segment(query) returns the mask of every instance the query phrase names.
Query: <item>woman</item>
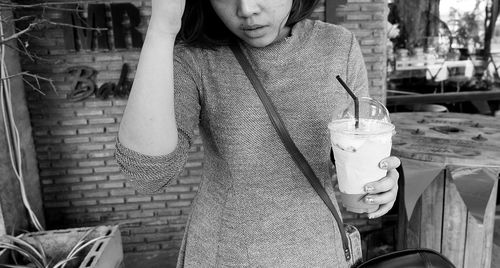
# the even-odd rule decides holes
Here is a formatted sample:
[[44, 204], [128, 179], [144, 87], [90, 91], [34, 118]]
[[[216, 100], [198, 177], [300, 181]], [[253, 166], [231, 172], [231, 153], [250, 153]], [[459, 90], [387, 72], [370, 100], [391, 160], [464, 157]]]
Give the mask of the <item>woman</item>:
[[[178, 261], [178, 267], [258, 266], [263, 267], [342, 267], [346, 266], [339, 232], [334, 218], [289, 156], [271, 124], [262, 104], [228, 46], [234, 43], [242, 47], [286, 124], [293, 139], [323, 183], [331, 197], [335, 201], [329, 166], [330, 143], [327, 125], [333, 114], [343, 112], [351, 100], [335, 79], [338, 73], [358, 95], [367, 95], [368, 81], [360, 49], [352, 33], [340, 27], [305, 19], [312, 12], [318, 1], [304, 0], [196, 0], [184, 2], [179, 0], [153, 0], [151, 19], [132, 89], [120, 128], [117, 146], [117, 158], [125, 174], [144, 192], [155, 192], [168, 185], [182, 171], [193, 136], [193, 130], [199, 126], [205, 150], [203, 179], [192, 207]], [[381, 204], [380, 209], [368, 216], [378, 217], [386, 213], [392, 206], [396, 197], [399, 159], [391, 156], [380, 163], [389, 172], [386, 177], [367, 186], [367, 202]], [[174, 48], [176, 37], [181, 43]]]

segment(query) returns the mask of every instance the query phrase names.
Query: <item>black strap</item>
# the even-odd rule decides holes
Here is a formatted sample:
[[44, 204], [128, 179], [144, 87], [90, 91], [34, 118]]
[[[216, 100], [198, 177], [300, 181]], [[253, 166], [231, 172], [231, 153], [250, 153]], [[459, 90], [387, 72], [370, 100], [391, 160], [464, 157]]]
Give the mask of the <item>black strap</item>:
[[279, 136], [295, 163], [306, 177], [317, 193], [332, 213], [339, 227], [343, 245], [345, 257], [349, 261], [351, 257], [348, 240], [341, 217], [339, 215], [332, 201], [325, 190], [322, 186], [319, 180], [305, 158], [296, 146], [289, 134], [283, 122], [257, 76], [240, 47], [238, 44], [230, 46], [236, 58], [242, 67], [245, 73], [254, 87], [266, 110], [271, 121]]

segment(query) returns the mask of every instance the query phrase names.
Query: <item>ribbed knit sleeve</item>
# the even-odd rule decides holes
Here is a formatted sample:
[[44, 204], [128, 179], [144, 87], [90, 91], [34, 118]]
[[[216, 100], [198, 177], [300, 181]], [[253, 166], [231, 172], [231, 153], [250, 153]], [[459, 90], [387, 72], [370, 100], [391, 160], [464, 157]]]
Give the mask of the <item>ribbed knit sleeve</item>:
[[122, 173], [126, 175], [138, 191], [145, 193], [152, 193], [157, 192], [168, 185], [181, 174], [188, 157], [188, 150], [192, 143], [194, 133], [194, 129], [198, 126], [200, 114], [200, 97], [198, 89], [201, 88], [201, 81], [199, 73], [196, 70], [194, 59], [186, 49], [181, 47], [176, 47], [174, 63], [174, 100], [176, 121], [178, 133], [178, 143], [174, 151], [166, 155], [156, 156], [146, 155], [132, 150], [122, 145], [117, 138], [115, 157], [121, 169]]
[[175, 150], [171, 154], [160, 156], [150, 156], [132, 150], [124, 146], [117, 140], [115, 157], [121, 169], [122, 173], [128, 177], [133, 185], [139, 192], [146, 193], [153, 193], [157, 192], [167, 185], [181, 173], [188, 156], [187, 151], [188, 147], [185, 135], [179, 134], [179, 141]]
[[355, 94], [359, 97], [369, 96], [368, 79], [366, 67], [360, 46], [355, 36], [351, 32], [351, 45], [348, 58], [347, 67], [347, 85], [353, 90]]

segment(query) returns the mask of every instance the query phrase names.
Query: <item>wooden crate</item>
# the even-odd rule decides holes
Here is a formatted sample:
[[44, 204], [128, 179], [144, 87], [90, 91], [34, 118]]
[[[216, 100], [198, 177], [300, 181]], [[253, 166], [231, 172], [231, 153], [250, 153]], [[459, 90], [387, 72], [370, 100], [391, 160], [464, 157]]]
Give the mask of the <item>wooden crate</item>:
[[90, 230], [93, 230], [87, 237], [87, 241], [96, 237], [107, 236], [105, 238], [84, 249], [76, 258], [68, 263], [67, 268], [75, 267], [82, 268], [119, 268], [123, 267], [123, 253], [121, 235], [118, 225], [113, 226], [98, 226], [94, 228], [90, 227], [75, 228], [26, 233], [20, 238], [33, 245], [39, 245], [44, 248], [45, 253], [52, 258], [61, 257], [65, 257], [74, 245]]
[[455, 185], [446, 171], [442, 172], [424, 192], [417, 203], [409, 221], [400, 221], [399, 245], [404, 245], [408, 248], [429, 248], [441, 252], [453, 262], [457, 268], [491, 268], [494, 225], [498, 180], [496, 181], [489, 199], [485, 214], [483, 223], [478, 222], [470, 213], [464, 203]]

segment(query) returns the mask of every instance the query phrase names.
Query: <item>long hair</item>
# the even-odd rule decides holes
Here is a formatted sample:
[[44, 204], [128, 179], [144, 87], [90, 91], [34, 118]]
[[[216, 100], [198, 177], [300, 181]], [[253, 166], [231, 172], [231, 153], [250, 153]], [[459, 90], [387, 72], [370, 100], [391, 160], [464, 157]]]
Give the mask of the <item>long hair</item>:
[[[182, 19], [182, 25], [179, 33], [177, 37], [177, 41], [190, 46], [215, 49], [216, 47], [230, 44], [237, 39], [234, 35], [223, 23], [213, 9], [209, 0], [186, 0], [185, 10]], [[298, 22], [310, 16], [319, 2], [319, 0], [293, 0], [291, 10], [285, 26], [292, 26]]]

